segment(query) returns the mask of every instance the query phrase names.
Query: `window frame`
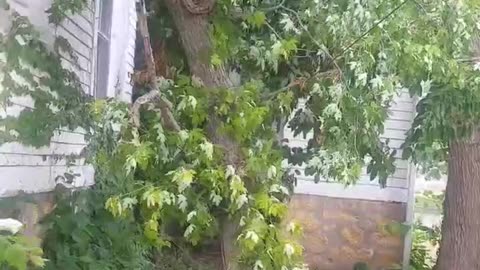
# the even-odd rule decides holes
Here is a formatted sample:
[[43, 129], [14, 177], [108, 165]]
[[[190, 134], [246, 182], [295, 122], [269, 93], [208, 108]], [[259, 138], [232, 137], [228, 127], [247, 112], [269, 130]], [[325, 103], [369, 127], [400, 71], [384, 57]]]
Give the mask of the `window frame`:
[[[96, 99], [101, 99], [111, 97], [111, 93], [109, 93], [110, 71], [110, 57], [112, 44], [111, 42], [112, 24], [114, 0], [98, 0], [96, 6], [97, 11], [96, 14], [95, 37], [96, 38], [95, 43], [96, 48], [94, 54], [95, 71], [93, 82], [93, 87], [92, 96]], [[102, 91], [99, 91], [99, 86], [103, 87]], [[105, 6], [109, 9], [105, 13]], [[100, 45], [102, 41], [104, 44]]]

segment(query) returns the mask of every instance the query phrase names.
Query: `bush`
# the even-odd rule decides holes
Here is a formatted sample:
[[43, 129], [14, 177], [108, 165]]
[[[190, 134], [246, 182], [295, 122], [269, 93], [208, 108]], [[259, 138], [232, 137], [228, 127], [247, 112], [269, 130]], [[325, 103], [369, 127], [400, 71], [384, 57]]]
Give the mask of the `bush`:
[[48, 261], [44, 269], [93, 269], [97, 270], [118, 269], [154, 269], [149, 257], [151, 248], [143, 240], [143, 234], [138, 225], [130, 219], [117, 219], [104, 209], [105, 198], [96, 189], [76, 192], [66, 198], [60, 200], [55, 210], [45, 219], [44, 223], [47, 227], [43, 248]]

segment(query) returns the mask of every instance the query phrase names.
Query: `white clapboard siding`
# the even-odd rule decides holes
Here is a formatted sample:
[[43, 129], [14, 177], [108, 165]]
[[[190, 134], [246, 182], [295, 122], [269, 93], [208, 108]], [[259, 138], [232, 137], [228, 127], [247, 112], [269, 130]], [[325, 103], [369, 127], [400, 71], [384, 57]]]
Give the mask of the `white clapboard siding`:
[[[401, 159], [402, 153], [401, 146], [404, 142], [406, 138], [406, 133], [410, 127], [414, 116], [414, 100], [409, 95], [407, 91], [402, 91], [394, 98], [394, 102], [389, 110], [390, 114], [388, 119], [385, 123], [385, 131], [381, 138], [384, 140], [389, 139], [389, 146], [397, 150], [395, 164], [396, 170], [387, 180], [386, 188], [381, 188], [377, 180], [371, 181], [369, 176], [364, 168], [360, 179], [355, 185], [346, 187], [345, 185], [333, 182], [328, 179], [321, 179], [318, 183], [314, 183], [314, 176], [305, 176], [304, 171], [305, 165], [291, 167], [299, 172], [297, 185], [295, 189], [295, 193], [318, 195], [343, 198], [350, 198], [374, 200], [402, 202], [407, 202], [409, 199], [410, 174], [413, 166], [407, 161]], [[304, 138], [302, 134], [295, 137], [290, 129], [286, 129], [284, 133], [285, 137], [289, 139], [289, 147], [304, 147], [308, 144], [308, 139], [312, 137], [311, 133]], [[304, 106], [304, 103], [300, 103], [299, 107]]]
[[[16, 142], [7, 143], [0, 146], [0, 197], [15, 195], [18, 191], [31, 192], [42, 192], [51, 190], [58, 183], [65, 180], [65, 174], [71, 174], [76, 176], [73, 183], [65, 183], [71, 186], [83, 186], [93, 184], [93, 168], [85, 163], [85, 159], [80, 155], [86, 146], [84, 137], [85, 131], [80, 129], [72, 131], [65, 127], [57, 130], [50, 141], [50, 145], [37, 148], [26, 146]], [[80, 13], [66, 18], [57, 28], [48, 23], [48, 18], [45, 12], [51, 5], [51, 0], [8, 0], [11, 7], [22, 15], [27, 16], [32, 23], [40, 33], [42, 40], [52, 47], [55, 36], [61, 36], [68, 40], [77, 59], [77, 63], [67, 55], [62, 55], [62, 66], [76, 73], [82, 85], [83, 90], [87, 93], [91, 93], [94, 63], [92, 59], [94, 52], [94, 9], [93, 1], [89, 1], [88, 8]], [[11, 116], [18, 116], [22, 110], [32, 108], [34, 104], [30, 96], [12, 97], [12, 106], [0, 110], [0, 117]]]
[[[37, 148], [26, 146], [16, 142], [7, 143], [0, 145], [0, 197], [16, 195], [20, 190], [29, 193], [50, 191], [60, 182], [73, 187], [87, 186], [93, 184], [94, 174], [93, 167], [85, 163], [85, 158], [83, 154], [87, 145], [84, 137], [86, 133], [83, 129], [70, 130], [66, 127], [60, 127], [55, 132], [49, 145]], [[81, 83], [83, 90], [88, 94], [94, 94], [94, 89], [96, 66], [96, 50], [98, 19], [98, 1], [88, 0], [87, 8], [76, 14], [70, 15], [58, 26], [54, 26], [48, 23], [48, 17], [45, 11], [51, 6], [52, 0], [7, 0], [13, 10], [17, 11], [20, 15], [27, 16], [40, 34], [40, 38], [52, 49], [55, 37], [62, 36], [71, 44], [76, 61], [69, 55], [61, 52], [61, 59], [63, 67], [76, 73]], [[109, 70], [101, 76], [108, 76], [109, 85], [108, 96], [115, 97], [127, 102], [131, 102], [132, 87], [130, 83], [130, 75], [133, 71], [137, 19], [135, 1], [114, 0], [113, 5]], [[30, 96], [12, 97], [10, 106], [0, 109], [0, 117], [13, 116], [18, 116], [22, 110], [30, 109], [35, 105]], [[0, 31], [4, 31], [9, 24], [6, 14], [0, 14]], [[68, 180], [70, 174], [75, 176], [73, 183]]]

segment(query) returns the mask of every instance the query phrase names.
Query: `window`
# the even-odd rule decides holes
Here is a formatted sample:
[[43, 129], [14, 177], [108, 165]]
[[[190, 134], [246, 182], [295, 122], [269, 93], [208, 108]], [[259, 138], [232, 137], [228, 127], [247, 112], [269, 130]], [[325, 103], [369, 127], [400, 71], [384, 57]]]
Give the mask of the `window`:
[[95, 98], [106, 98], [108, 89], [108, 82], [110, 55], [111, 32], [112, 16], [112, 0], [99, 0], [99, 17], [97, 47], [97, 52], [95, 90]]

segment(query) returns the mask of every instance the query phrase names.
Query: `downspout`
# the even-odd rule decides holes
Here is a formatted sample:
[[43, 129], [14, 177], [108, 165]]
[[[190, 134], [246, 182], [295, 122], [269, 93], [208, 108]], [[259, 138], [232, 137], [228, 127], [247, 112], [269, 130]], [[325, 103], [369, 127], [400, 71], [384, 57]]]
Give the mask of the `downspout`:
[[410, 228], [405, 236], [404, 241], [403, 261], [402, 266], [403, 264], [402, 270], [410, 270], [410, 259], [411, 251], [413, 240], [413, 230], [415, 214], [415, 208], [414, 210], [415, 202], [415, 186], [416, 170], [416, 166], [410, 162], [408, 172], [408, 181], [409, 185], [408, 192], [408, 197], [406, 213], [406, 223]]
[[[415, 189], [416, 175], [417, 169], [414, 163], [410, 161], [408, 168], [408, 196], [406, 214], [406, 225], [410, 227], [404, 239], [404, 245], [402, 267], [403, 270], [410, 270], [410, 262], [411, 252], [413, 241], [413, 236], [415, 213]], [[413, 111], [412, 122], [416, 114], [416, 105], [418, 101], [418, 97], [414, 97], [413, 103], [414, 103], [412, 110]]]

